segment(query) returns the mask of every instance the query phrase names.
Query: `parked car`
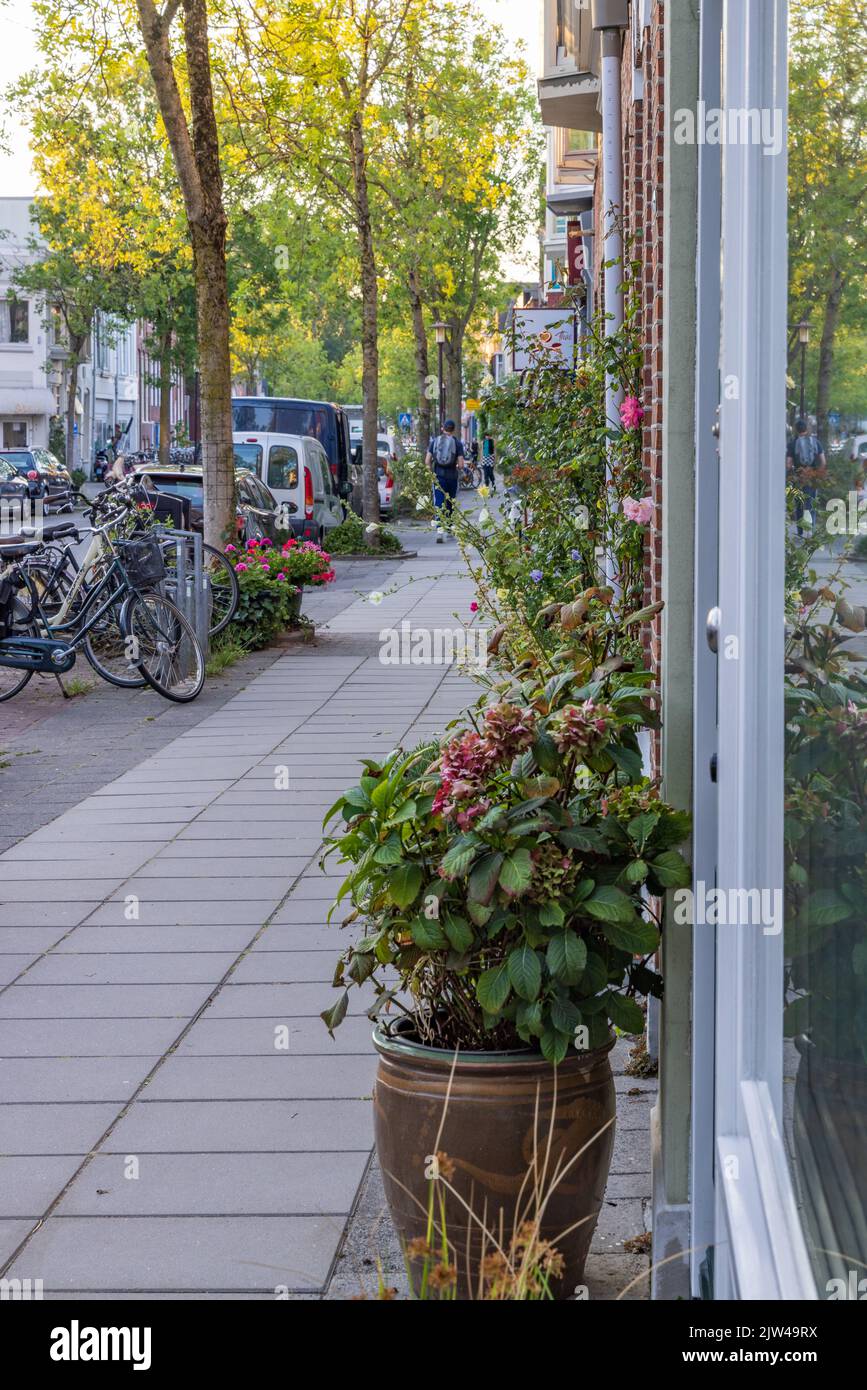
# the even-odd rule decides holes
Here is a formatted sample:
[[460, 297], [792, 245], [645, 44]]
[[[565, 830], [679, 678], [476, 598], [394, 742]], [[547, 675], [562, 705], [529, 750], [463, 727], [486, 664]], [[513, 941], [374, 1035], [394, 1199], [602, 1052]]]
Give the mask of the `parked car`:
[[341, 523], [344, 517], [344, 507], [335, 487], [326, 451], [316, 440], [305, 436], [273, 433], [258, 437], [235, 432], [235, 465], [241, 472], [246, 471], [251, 479], [265, 483], [281, 510], [284, 528], [301, 538], [323, 541], [329, 531]]
[[281, 398], [253, 397], [234, 399], [232, 403], [235, 439], [260, 444], [267, 448], [269, 436], [301, 436], [318, 441], [327, 456], [336, 492], [342, 500], [348, 499], [351, 489], [350, 475], [351, 453], [349, 421], [342, 407], [328, 402]]
[[0, 453], [0, 540], [18, 535], [20, 527], [26, 516], [29, 521], [30, 491], [29, 480], [20, 475], [16, 467]]
[[[267, 487], [245, 469], [236, 469], [236, 515], [239, 540], [244, 541], [266, 537], [275, 541], [279, 527], [279, 512], [277, 500]], [[185, 510], [190, 530], [203, 531], [204, 497], [203, 472], [201, 466], [165, 468], [152, 464], [137, 468], [132, 476], [150, 484], [153, 491], [181, 499], [186, 504]]]
[[73, 498], [74, 487], [70, 473], [51, 452], [40, 448], [26, 449], [5, 449], [0, 452], [0, 457], [12, 465], [20, 476], [26, 480], [31, 500], [41, 500], [44, 514], [54, 511], [60, 512], [73, 510], [74, 503]]

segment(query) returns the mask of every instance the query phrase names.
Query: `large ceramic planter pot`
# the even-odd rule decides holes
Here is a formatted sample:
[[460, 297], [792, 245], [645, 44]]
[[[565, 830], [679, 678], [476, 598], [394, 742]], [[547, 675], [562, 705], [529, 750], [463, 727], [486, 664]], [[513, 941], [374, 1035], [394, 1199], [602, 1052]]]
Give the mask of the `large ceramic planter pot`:
[[[557, 1294], [568, 1298], [580, 1282], [604, 1195], [614, 1140], [615, 1094], [608, 1054], [614, 1042], [590, 1053], [572, 1053], [555, 1069], [535, 1051], [461, 1054], [452, 1074], [455, 1054], [423, 1046], [401, 1029], [388, 1033], [378, 1026], [373, 1039], [380, 1057], [374, 1097], [376, 1145], [392, 1220], [404, 1241], [425, 1235], [431, 1158], [437, 1151], [447, 1154], [455, 1168], [450, 1183], [490, 1231], [504, 1231], [505, 1245], [521, 1221], [535, 1215], [527, 1174], [534, 1162], [551, 1177], [570, 1166], [545, 1205], [540, 1233], [564, 1256], [564, 1273]], [[447, 1195], [448, 1238], [455, 1250], [460, 1296], [475, 1297], [481, 1255], [493, 1253], [479, 1226], [452, 1194]]]

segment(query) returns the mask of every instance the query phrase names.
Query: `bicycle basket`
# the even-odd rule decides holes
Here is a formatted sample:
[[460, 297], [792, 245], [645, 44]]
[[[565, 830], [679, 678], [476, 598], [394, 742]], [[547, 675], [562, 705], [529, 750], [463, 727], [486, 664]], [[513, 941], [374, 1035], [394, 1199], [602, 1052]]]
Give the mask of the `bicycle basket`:
[[118, 546], [121, 562], [132, 585], [136, 587], [141, 587], [158, 583], [165, 577], [166, 571], [162, 550], [157, 540], [153, 538], [119, 541]]

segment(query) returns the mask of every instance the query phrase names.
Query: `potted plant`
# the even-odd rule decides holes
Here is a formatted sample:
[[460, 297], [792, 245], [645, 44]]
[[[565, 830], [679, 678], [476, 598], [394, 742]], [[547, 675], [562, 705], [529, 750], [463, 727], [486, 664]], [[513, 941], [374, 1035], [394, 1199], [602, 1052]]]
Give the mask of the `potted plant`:
[[563, 1259], [562, 1292], [579, 1284], [604, 1192], [614, 1135], [614, 1089], [608, 1057], [615, 1027], [631, 1034], [644, 1028], [639, 998], [662, 990], [652, 962], [661, 938], [654, 896], [689, 882], [689, 872], [676, 847], [688, 832], [688, 818], [661, 801], [643, 775], [637, 733], [658, 723], [649, 673], [609, 649], [647, 614], [607, 623], [610, 595], [594, 590], [546, 610], [547, 650], [492, 686], [463, 729], [444, 742], [366, 762], [361, 782], [339, 798], [325, 822], [341, 817], [344, 825], [326, 844], [352, 867], [335, 903], [352, 902], [345, 924], [364, 919], [363, 935], [345, 950], [334, 978], [341, 998], [322, 1016], [332, 1032], [345, 1017], [353, 985], [368, 990], [380, 1061], [375, 1096], [376, 1141], [393, 1220], [406, 1242], [425, 1237], [428, 1181], [439, 1150], [449, 1155], [458, 1202], [448, 1218], [462, 1290], [469, 1293], [479, 1276], [480, 1223], [472, 1213], [484, 1212], [486, 1228], [507, 1231], [522, 1218], [529, 1164], [544, 1199], [538, 1217], [540, 1239], [552, 1242]]

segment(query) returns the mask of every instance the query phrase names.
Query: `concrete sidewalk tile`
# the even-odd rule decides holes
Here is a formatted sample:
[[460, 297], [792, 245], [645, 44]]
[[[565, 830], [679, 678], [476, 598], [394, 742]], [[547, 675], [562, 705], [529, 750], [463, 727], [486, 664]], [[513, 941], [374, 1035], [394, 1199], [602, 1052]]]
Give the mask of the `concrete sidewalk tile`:
[[331, 1039], [321, 1018], [317, 1017], [297, 1018], [275, 1017], [240, 1019], [213, 1019], [206, 1014], [198, 1020], [179, 1045], [175, 1056], [218, 1056], [234, 1058], [245, 1056], [301, 1056], [352, 1053], [368, 1056], [372, 1054], [372, 1023], [364, 1016], [347, 1017]]
[[58, 927], [67, 927], [74, 926], [87, 919], [99, 905], [100, 900], [84, 901], [76, 899], [75, 901], [57, 902], [47, 901], [23, 905], [19, 903], [5, 903], [0, 906], [0, 926], [20, 926], [24, 925]]
[[275, 908], [274, 901], [260, 901], [251, 897], [245, 901], [172, 901], [156, 902], [139, 900], [139, 921], [131, 923], [123, 901], [114, 901], [100, 905], [94, 904], [87, 921], [88, 926], [103, 925], [121, 927], [131, 925], [151, 926], [218, 925], [239, 925], [260, 926], [268, 920]]
[[[317, 1016], [335, 1003], [339, 996], [329, 982], [325, 984], [312, 983], [271, 985], [263, 984], [235, 984], [231, 979], [223, 988], [209, 1007], [206, 1015], [211, 1018], [250, 1017], [283, 1015], [289, 1018], [296, 1016]], [[363, 1013], [374, 997], [353, 989], [348, 1008], [349, 1015]]]
[[172, 1217], [120, 1217], [110, 1220], [82, 1217], [52, 1217], [35, 1235], [26, 1250], [9, 1270], [10, 1278], [40, 1267], [47, 1272], [46, 1285], [51, 1289], [168, 1289], [202, 1288], [209, 1284], [225, 1289], [264, 1290], [280, 1285], [314, 1289], [323, 1285], [342, 1231], [342, 1220], [328, 1217]]
[[103, 1150], [112, 1153], [187, 1152], [234, 1152], [369, 1151], [372, 1144], [373, 1106], [369, 1100], [347, 1100], [253, 1100], [134, 1103], [112, 1133]]
[[367, 1056], [343, 1055], [294, 1057], [287, 1053], [274, 1052], [269, 1056], [229, 1057], [185, 1056], [174, 1055], [166, 1060], [147, 1088], [146, 1102], [166, 1100], [327, 1099], [359, 1099], [371, 1096], [376, 1066], [376, 1057], [372, 1049]]
[[115, 1102], [121, 1105], [128, 1100], [157, 1061], [159, 1057], [109, 1057], [89, 1058], [54, 1056], [46, 1058], [20, 1058], [0, 1060], [0, 1103], [13, 1102]]
[[25, 1217], [35, 1219], [42, 1215], [62, 1190], [83, 1161], [83, 1155], [66, 1154], [62, 1155], [16, 1156], [0, 1155], [0, 1218]]
[[221, 979], [237, 957], [237, 952], [203, 952], [187, 953], [173, 951], [169, 952], [69, 953], [54, 953], [44, 958], [27, 973], [27, 983], [60, 985], [87, 984], [215, 984]]
[[[367, 1153], [330, 1153], [325, 1161], [318, 1153], [223, 1153], [219, 1154], [150, 1154], [141, 1156], [135, 1180], [127, 1178], [127, 1155], [98, 1153], [85, 1168], [57, 1208], [59, 1216], [189, 1215], [308, 1215], [349, 1213], [367, 1162]], [[0, 1159], [0, 1179], [4, 1170]]]
[[258, 946], [246, 955], [233, 974], [233, 982], [237, 984], [262, 983], [300, 983], [309, 981], [330, 985], [340, 951], [335, 949], [289, 951], [285, 952], [259, 950]]
[[3, 1153], [11, 1155], [33, 1155], [90, 1152], [119, 1112], [115, 1103], [81, 1103], [72, 1104], [10, 1104], [2, 1107]]
[[0, 928], [0, 955], [21, 953], [25, 950], [35, 952], [47, 950], [61, 941], [68, 928], [23, 926]]
[[[13, 1253], [31, 1228], [33, 1222], [17, 1220], [0, 1219], [0, 1263], [5, 1262]], [[32, 1278], [39, 1278], [37, 1274]]]
[[191, 1017], [207, 998], [212, 986], [206, 983], [197, 985], [33, 985], [19, 984], [11, 986], [0, 997], [0, 1019], [65, 1019], [80, 1018]]
[[115, 1018], [105, 1019], [82, 1018], [74, 1019], [0, 1020], [0, 1057], [53, 1057], [64, 1058], [87, 1057], [129, 1057], [161, 1055], [167, 1050], [183, 1028], [186, 1020], [174, 1018]]
[[130, 921], [121, 927], [83, 925], [76, 928], [55, 947], [55, 955], [87, 953], [163, 953], [170, 956], [188, 953], [228, 953], [234, 958], [247, 946], [256, 929], [249, 925], [228, 925], [208, 923], [147, 926]]

